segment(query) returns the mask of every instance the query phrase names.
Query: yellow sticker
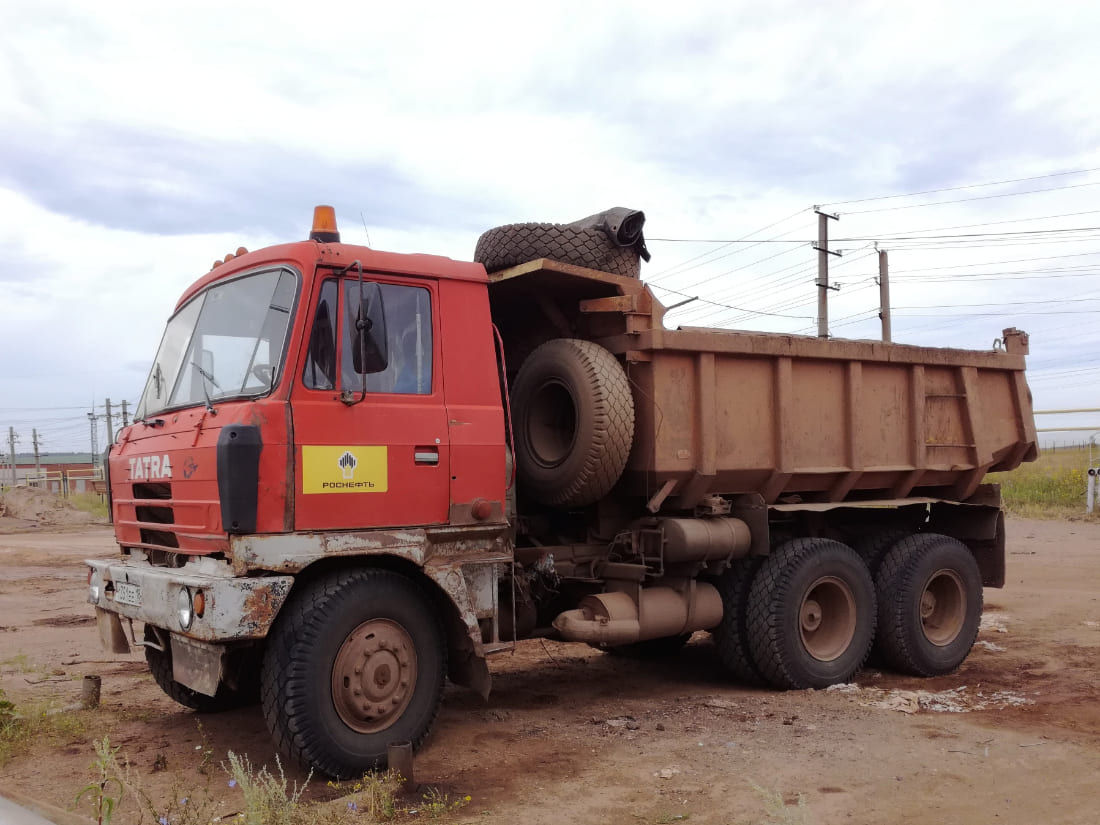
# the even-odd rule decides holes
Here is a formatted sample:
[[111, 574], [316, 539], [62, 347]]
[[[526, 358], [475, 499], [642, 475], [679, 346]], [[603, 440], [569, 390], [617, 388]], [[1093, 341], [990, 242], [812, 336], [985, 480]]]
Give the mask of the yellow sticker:
[[386, 446], [361, 446], [303, 446], [303, 490], [304, 494], [323, 493], [373, 493], [386, 492], [388, 484], [388, 459]]

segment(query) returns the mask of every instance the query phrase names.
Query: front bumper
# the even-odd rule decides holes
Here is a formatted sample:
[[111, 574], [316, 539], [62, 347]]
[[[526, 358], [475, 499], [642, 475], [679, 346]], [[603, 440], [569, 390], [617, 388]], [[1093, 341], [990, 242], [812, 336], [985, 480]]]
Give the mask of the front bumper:
[[[138, 620], [191, 638], [214, 643], [265, 638], [293, 583], [292, 576], [236, 577], [212, 560], [199, 558], [180, 568], [156, 567], [143, 560], [87, 560], [99, 593], [89, 587], [88, 602], [97, 608], [129, 619]], [[206, 602], [202, 616], [195, 616], [189, 629], [180, 627], [177, 611], [177, 599], [182, 588], [188, 588], [193, 596], [201, 591]], [[116, 597], [124, 593], [125, 602]]]

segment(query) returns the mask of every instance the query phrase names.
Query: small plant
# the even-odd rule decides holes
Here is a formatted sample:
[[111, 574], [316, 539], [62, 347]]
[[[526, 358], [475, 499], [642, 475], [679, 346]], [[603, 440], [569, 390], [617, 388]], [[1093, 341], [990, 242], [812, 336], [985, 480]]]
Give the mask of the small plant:
[[[393, 819], [399, 811], [396, 798], [403, 779], [398, 772], [392, 770], [382, 773], [368, 773], [352, 785], [349, 794], [341, 799], [346, 804], [346, 812], [353, 815], [364, 814], [372, 821], [387, 821]], [[329, 781], [328, 786], [337, 790], [346, 790], [344, 785]]]
[[247, 757], [239, 757], [230, 750], [228, 754], [229, 765], [226, 769], [231, 777], [228, 781], [231, 787], [239, 787], [242, 793], [244, 805], [242, 825], [296, 825], [314, 820], [303, 810], [300, 800], [312, 775], [300, 787], [296, 781], [291, 789], [288, 785], [280, 760], [276, 756], [277, 778], [264, 767], [256, 771]]
[[452, 801], [447, 793], [440, 793], [436, 788], [431, 788], [424, 794], [421, 809], [431, 819], [437, 819], [448, 813], [455, 812], [469, 803], [472, 798], [468, 795]]
[[103, 739], [95, 742], [96, 759], [91, 766], [98, 774], [97, 779], [84, 787], [78, 794], [74, 802], [76, 807], [86, 796], [89, 800], [92, 814], [98, 825], [110, 825], [114, 813], [123, 796], [124, 790], [123, 782], [118, 773], [118, 764], [116, 758], [118, 748], [111, 749], [109, 739], [106, 735]]
[[753, 789], [761, 798], [764, 804], [766, 818], [760, 821], [759, 825], [812, 825], [812, 821], [808, 807], [803, 796], [799, 793], [795, 807], [788, 805], [782, 793], [777, 790], [770, 790], [762, 787], [754, 782], [750, 782]]

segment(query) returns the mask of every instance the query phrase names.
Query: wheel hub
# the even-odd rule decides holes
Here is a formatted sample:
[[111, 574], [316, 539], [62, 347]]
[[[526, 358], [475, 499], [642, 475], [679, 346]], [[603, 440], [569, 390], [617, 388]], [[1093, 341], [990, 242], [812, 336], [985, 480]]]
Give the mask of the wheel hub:
[[857, 614], [855, 597], [849, 585], [839, 578], [828, 576], [816, 580], [807, 590], [799, 609], [799, 629], [802, 642], [807, 652], [817, 660], [826, 662], [836, 660], [849, 648], [856, 633]]
[[951, 569], [941, 569], [933, 574], [928, 580], [922, 592], [919, 606], [922, 631], [930, 643], [941, 647], [951, 644], [958, 636], [965, 624], [967, 609], [966, 590], [958, 573]]
[[417, 667], [412, 639], [402, 626], [388, 619], [373, 619], [361, 624], [348, 635], [336, 656], [332, 670], [331, 691], [335, 708], [342, 721], [355, 731], [362, 733], [373, 733], [387, 728], [403, 713], [411, 698], [416, 683]]

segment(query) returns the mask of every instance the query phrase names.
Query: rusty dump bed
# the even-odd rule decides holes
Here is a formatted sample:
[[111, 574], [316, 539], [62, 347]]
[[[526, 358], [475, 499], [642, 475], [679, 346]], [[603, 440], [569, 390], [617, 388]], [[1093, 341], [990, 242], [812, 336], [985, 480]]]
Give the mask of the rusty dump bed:
[[1003, 348], [985, 351], [919, 347], [878, 342], [696, 328], [664, 329], [664, 309], [641, 281], [542, 260], [491, 275], [495, 317], [525, 301], [541, 306], [549, 331], [561, 335], [572, 317], [572, 335], [593, 339], [625, 359], [634, 397], [636, 424], [632, 453], [621, 484], [624, 492], [649, 497], [664, 487], [673, 501], [687, 507], [707, 493], [760, 493], [768, 503], [896, 499], [917, 496], [964, 500], [974, 493], [986, 472], [1012, 469], [1038, 455], [1030, 394], [1024, 377], [1027, 335], [1006, 330]]

